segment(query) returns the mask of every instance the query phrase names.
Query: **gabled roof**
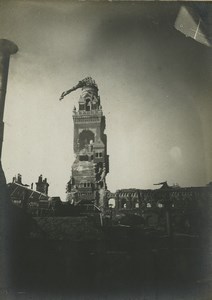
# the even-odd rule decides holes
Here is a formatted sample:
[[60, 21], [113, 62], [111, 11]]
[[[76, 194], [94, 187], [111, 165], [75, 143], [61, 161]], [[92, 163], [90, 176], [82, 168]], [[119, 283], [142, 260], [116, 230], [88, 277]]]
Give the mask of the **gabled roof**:
[[15, 183], [9, 183], [8, 186], [9, 194], [12, 200], [13, 199], [19, 199], [17, 198], [23, 199], [23, 196], [25, 192], [25, 196], [32, 201], [46, 200], [50, 199], [48, 198], [50, 197], [45, 194], [34, 190], [25, 185], [17, 183], [13, 182]]

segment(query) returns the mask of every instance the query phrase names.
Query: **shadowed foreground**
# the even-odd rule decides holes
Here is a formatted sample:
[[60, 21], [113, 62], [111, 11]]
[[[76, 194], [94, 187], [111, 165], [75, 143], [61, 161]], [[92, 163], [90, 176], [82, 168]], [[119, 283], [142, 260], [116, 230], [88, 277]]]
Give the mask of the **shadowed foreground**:
[[[209, 299], [212, 294], [211, 250], [209, 239], [193, 235], [175, 235], [171, 238], [149, 230], [145, 230], [139, 227], [111, 226], [101, 228], [97, 226], [92, 218], [82, 217], [63, 217], [27, 218], [22, 216], [19, 223], [19, 233], [16, 226], [12, 226], [13, 236], [10, 246], [11, 251], [10, 256], [10, 281], [8, 291], [3, 291], [5, 299], [57, 299], [76, 299], [80, 298], [101, 299], [147, 299], [184, 299]], [[14, 219], [18, 220], [19, 210]], [[26, 223], [28, 227], [26, 232]]]

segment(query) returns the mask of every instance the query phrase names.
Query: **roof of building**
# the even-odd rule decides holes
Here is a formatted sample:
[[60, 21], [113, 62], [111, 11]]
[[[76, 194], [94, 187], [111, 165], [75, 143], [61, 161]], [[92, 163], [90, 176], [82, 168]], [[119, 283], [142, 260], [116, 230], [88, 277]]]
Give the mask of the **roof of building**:
[[14, 182], [8, 184], [9, 196], [10, 194], [11, 199], [24, 197], [24, 195], [32, 201], [47, 200], [49, 199], [49, 196], [45, 194], [34, 190], [29, 188], [28, 185], [24, 185], [19, 183]]

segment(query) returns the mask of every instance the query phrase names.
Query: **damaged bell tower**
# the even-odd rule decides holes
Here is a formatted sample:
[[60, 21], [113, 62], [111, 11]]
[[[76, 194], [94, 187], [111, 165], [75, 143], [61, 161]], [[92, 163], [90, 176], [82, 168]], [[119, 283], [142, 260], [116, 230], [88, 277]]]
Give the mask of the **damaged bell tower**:
[[100, 97], [98, 94], [98, 86], [92, 78], [88, 77], [81, 81], [73, 88], [62, 94], [61, 99], [68, 94], [76, 89], [81, 88], [82, 92], [78, 102], [78, 110], [75, 106], [73, 110], [74, 132], [74, 146], [75, 160], [72, 166], [72, 174], [70, 180], [67, 185], [67, 200], [75, 204], [84, 205], [88, 207], [95, 205], [102, 209], [104, 208], [104, 204], [105, 192], [107, 188], [105, 178], [109, 170], [109, 158], [107, 154], [107, 138], [104, 132], [105, 128], [105, 116], [103, 115], [102, 108], [100, 101]]

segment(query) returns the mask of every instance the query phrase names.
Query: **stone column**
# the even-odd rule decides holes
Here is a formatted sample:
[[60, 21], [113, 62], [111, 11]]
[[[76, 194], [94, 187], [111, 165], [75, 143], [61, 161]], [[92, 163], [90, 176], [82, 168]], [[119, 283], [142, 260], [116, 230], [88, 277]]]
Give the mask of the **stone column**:
[[6, 91], [7, 87], [8, 73], [9, 65], [10, 55], [15, 53], [18, 51], [18, 47], [12, 42], [5, 39], [0, 39], [0, 158], [1, 160], [2, 146], [3, 141], [4, 125], [3, 120], [5, 101]]
[[8, 40], [4, 39], [0, 39], [0, 287], [2, 295], [4, 294], [4, 290], [8, 288], [9, 282], [9, 274], [8, 265], [9, 261], [8, 254], [8, 243], [7, 245], [9, 231], [8, 228], [9, 221], [8, 220], [8, 215], [7, 204], [9, 200], [8, 198], [7, 191], [6, 181], [2, 167], [1, 161], [1, 157], [3, 141], [4, 127], [3, 118], [4, 114], [5, 100], [7, 85], [9, 64], [10, 56], [18, 51], [18, 47], [12, 42]]

